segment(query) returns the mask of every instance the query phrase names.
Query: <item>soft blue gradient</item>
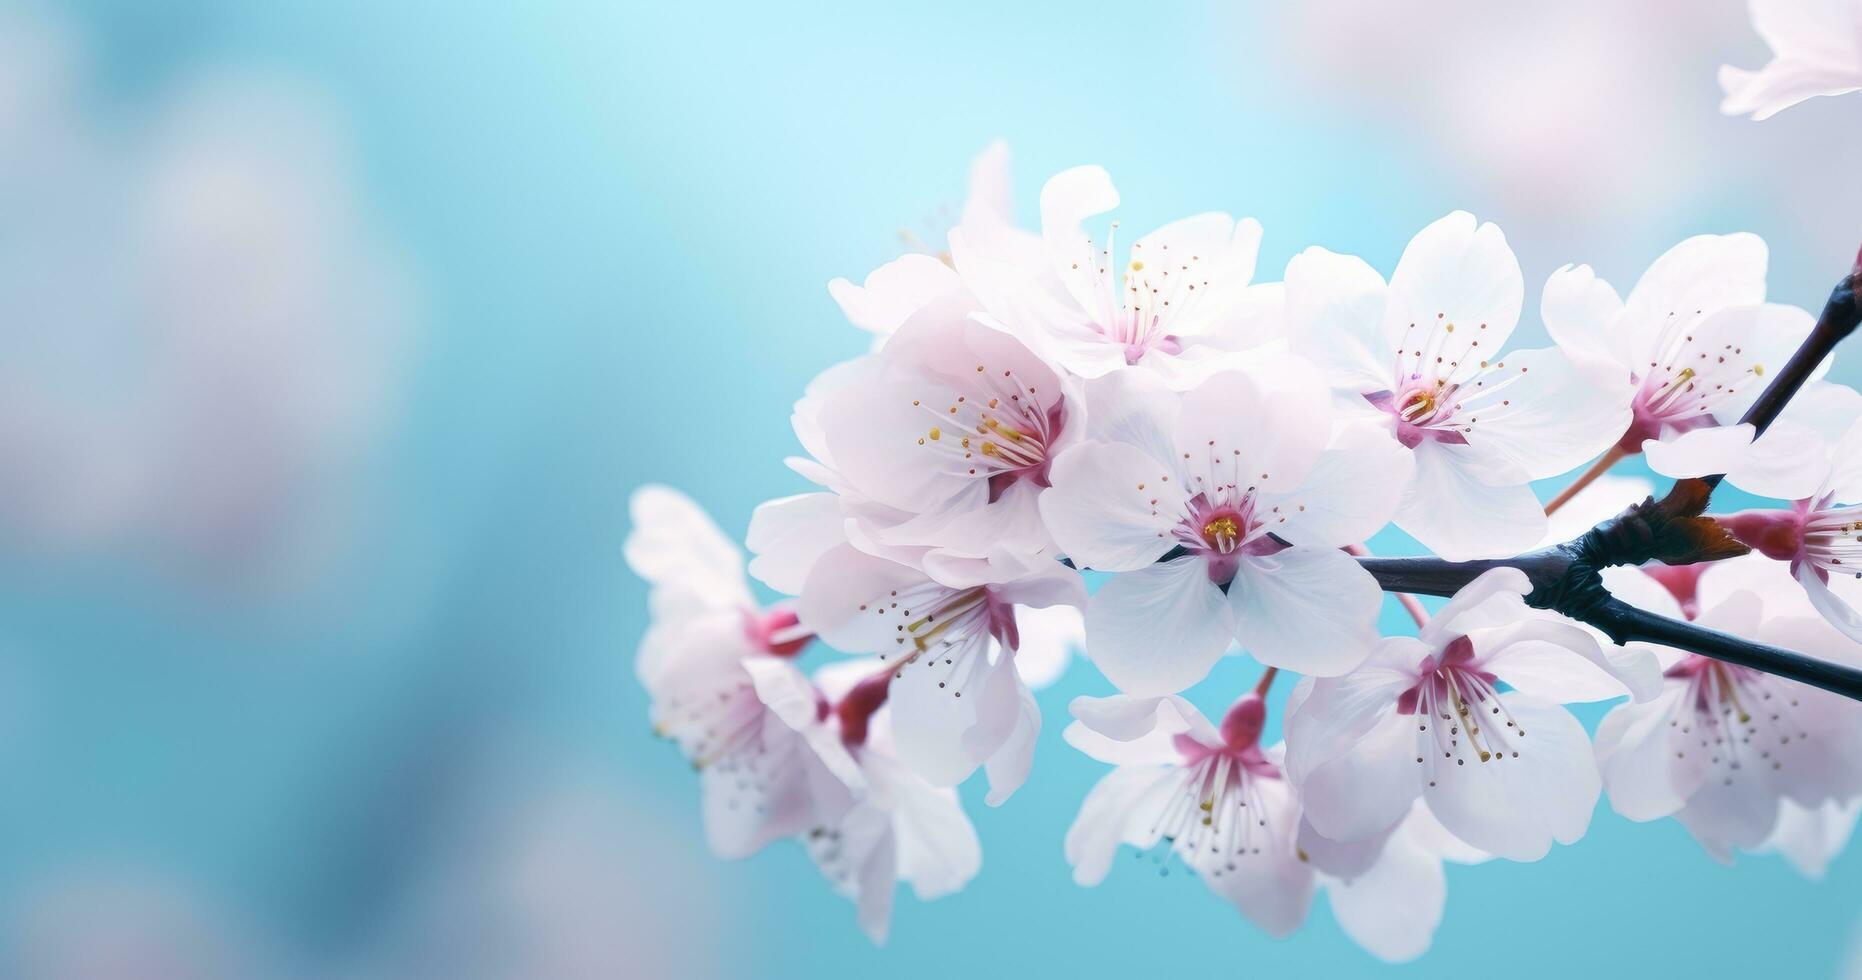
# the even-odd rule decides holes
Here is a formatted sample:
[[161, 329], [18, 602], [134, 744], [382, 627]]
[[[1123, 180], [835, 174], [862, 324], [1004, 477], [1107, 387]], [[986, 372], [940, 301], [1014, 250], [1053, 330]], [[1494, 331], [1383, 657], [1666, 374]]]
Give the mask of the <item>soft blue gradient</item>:
[[[520, 741], [583, 760], [655, 818], [632, 839], [641, 893], [722, 895], [685, 935], [734, 975], [766, 977], [1143, 976], [1346, 976], [1385, 970], [1343, 937], [1320, 900], [1305, 931], [1270, 941], [1191, 878], [1127, 858], [1098, 889], [1072, 884], [1060, 839], [1101, 768], [1060, 741], [1068, 699], [1111, 690], [1083, 661], [1040, 699], [1047, 719], [1034, 778], [1005, 808], [985, 808], [979, 785], [963, 789], [985, 847], [984, 872], [960, 895], [923, 905], [902, 893], [889, 947], [871, 948], [796, 846], [726, 865], [704, 854], [694, 779], [674, 750], [650, 737], [630, 657], [645, 624], [644, 590], [621, 561], [627, 492], [649, 480], [684, 488], [738, 535], [758, 501], [806, 488], [780, 461], [795, 450], [787, 408], [816, 370], [864, 350], [868, 338], [843, 324], [823, 285], [893, 257], [898, 227], [922, 228], [961, 201], [968, 158], [995, 136], [1011, 141], [1024, 219], [1044, 175], [1081, 161], [1105, 164], [1124, 193], [1128, 229], [1217, 207], [1261, 219], [1267, 278], [1307, 243], [1360, 253], [1386, 272], [1415, 228], [1458, 206], [1498, 219], [1435, 178], [1427, 136], [1366, 129], [1287, 82], [1270, 21], [1196, 6], [940, 4], [926, 7], [540, 2], [472, 8], [349, 1], [79, 4], [76, 22], [94, 42], [107, 97], [129, 103], [205, 63], [255, 63], [315, 80], [348, 117], [377, 215], [414, 260], [426, 316], [369, 548], [310, 616], [285, 628], [178, 612], [158, 584], [80, 570], [54, 583], [7, 568], [3, 631], [47, 694], [34, 751], [7, 750], [0, 873], [12, 880], [97, 854], [175, 864], [314, 962], [343, 963], [377, 940], [396, 895], [446, 827], [457, 762]], [[1822, 883], [1805, 883], [1775, 857], [1715, 865], [1676, 823], [1630, 824], [1603, 804], [1587, 839], [1536, 864], [1451, 868], [1448, 914], [1432, 950], [1408, 975], [1528, 978], [1593, 974], [1832, 976], [1848, 954], [1862, 908], [1862, 857], [1847, 853]], [[1774, 245], [1775, 293], [1813, 307], [1842, 261], [1794, 252], [1793, 216], [1757, 223]], [[1725, 215], [1695, 214], [1684, 227], [1613, 227], [1600, 215], [1597, 234], [1649, 257], [1681, 235], [1750, 219], [1733, 194]], [[1254, 677], [1250, 663], [1229, 661], [1194, 696], [1213, 711]], [[1530, 311], [1548, 268], [1527, 269]], [[1601, 270], [1626, 284], [1640, 267]]]

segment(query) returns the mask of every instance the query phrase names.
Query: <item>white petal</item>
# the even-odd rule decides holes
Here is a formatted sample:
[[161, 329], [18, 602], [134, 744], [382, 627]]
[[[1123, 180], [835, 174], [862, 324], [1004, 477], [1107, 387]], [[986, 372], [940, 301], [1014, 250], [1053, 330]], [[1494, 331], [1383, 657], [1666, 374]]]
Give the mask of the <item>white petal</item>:
[[1300, 815], [1292, 792], [1281, 779], [1262, 779], [1257, 782], [1259, 805], [1267, 823], [1264, 829], [1269, 839], [1261, 843], [1259, 851], [1235, 859], [1233, 870], [1223, 869], [1219, 877], [1204, 869], [1200, 874], [1211, 890], [1233, 903], [1241, 914], [1271, 936], [1282, 938], [1297, 930], [1309, 912], [1316, 882], [1311, 866], [1297, 857], [1296, 837]]
[[1009, 147], [1003, 139], [993, 140], [973, 159], [969, 173], [968, 192], [962, 220], [965, 225], [981, 221], [1012, 222], [1014, 218], [1012, 180]]
[[1614, 566], [1602, 570], [1604, 585], [1612, 595], [1634, 606], [1674, 619], [1685, 618], [1682, 610], [1674, 595], [1656, 579], [1635, 566]]
[[1042, 725], [1040, 709], [1027, 685], [1017, 675], [1015, 682], [1018, 704], [1015, 725], [1009, 736], [984, 763], [989, 782], [989, 789], [985, 802], [991, 806], [999, 806], [1025, 782], [1032, 768], [1034, 751]]
[[1752, 425], [1712, 426], [1692, 430], [1664, 440], [1645, 440], [1642, 447], [1650, 468], [1659, 474], [1677, 478], [1696, 477], [1722, 473], [1738, 467], [1749, 454], [1754, 430]]
[[1522, 570], [1508, 566], [1500, 566], [1482, 573], [1458, 591], [1418, 633], [1421, 640], [1438, 649], [1443, 648], [1457, 636], [1465, 635], [1477, 629], [1512, 625], [1527, 613], [1523, 598], [1532, 588], [1530, 580]]
[[1629, 384], [1628, 371], [1632, 366], [1614, 329], [1624, 304], [1611, 284], [1596, 275], [1588, 265], [1565, 265], [1551, 275], [1545, 284], [1541, 302], [1541, 315], [1547, 331], [1558, 347], [1569, 354], [1586, 355], [1618, 364], [1624, 372], [1621, 382], [1625, 387]]
[[844, 523], [846, 519], [837, 496], [829, 493], [808, 493], [768, 501], [759, 505], [753, 513], [746, 538], [746, 545], [754, 555], [748, 566], [749, 572], [765, 585], [789, 595], [800, 594], [813, 565], [826, 550], [845, 541]]
[[1669, 816], [1684, 807], [1703, 779], [1705, 758], [1688, 754], [1689, 746], [1669, 722], [1688, 707], [1682, 703], [1686, 695], [1686, 685], [1674, 684], [1654, 701], [1644, 704], [1623, 704], [1611, 710], [1598, 726], [1595, 742], [1596, 757], [1613, 809], [1629, 819], [1643, 821]]
[[1339, 547], [1364, 541], [1378, 532], [1391, 517], [1413, 473], [1413, 455], [1392, 437], [1386, 426], [1354, 420], [1338, 426], [1328, 447], [1298, 488], [1284, 494], [1265, 494], [1260, 505], [1289, 518], [1282, 529], [1273, 532], [1291, 543]]
[[1090, 439], [1106, 442], [1126, 443], [1139, 448], [1158, 461], [1170, 461], [1176, 454], [1176, 434], [1182, 396], [1166, 387], [1153, 371], [1119, 371], [1087, 382], [1085, 388], [1088, 411], [1087, 431]]
[[[1388, 350], [1406, 350], [1413, 359], [1424, 346], [1448, 361], [1462, 365], [1453, 377], [1476, 371], [1483, 352], [1499, 353], [1517, 323], [1523, 302], [1523, 277], [1518, 262], [1500, 230], [1493, 223], [1478, 224], [1471, 214], [1456, 211], [1424, 228], [1407, 246], [1390, 281], [1388, 305], [1383, 322], [1383, 334]], [[1452, 324], [1460, 328], [1458, 332], [1444, 332], [1441, 328]]]
[[628, 499], [632, 526], [623, 552], [631, 568], [653, 586], [710, 598], [721, 606], [753, 607], [743, 575], [743, 559], [740, 551], [693, 500], [671, 487], [651, 484], [637, 488]]
[[1815, 807], [1805, 807], [1788, 800], [1782, 802], [1778, 821], [1772, 835], [1756, 850], [1781, 853], [1795, 869], [1808, 879], [1822, 879], [1830, 861], [1843, 851], [1854, 831], [1858, 816], [1862, 814], [1862, 798], [1844, 803], [1828, 802]]
[[1307, 772], [1346, 753], [1387, 715], [1394, 712], [1399, 696], [1418, 681], [1414, 667], [1430, 650], [1413, 638], [1391, 636], [1380, 641], [1367, 662], [1357, 670], [1335, 678], [1303, 678], [1285, 708], [1286, 764], [1296, 786]]
[[1166, 791], [1175, 786], [1174, 771], [1169, 768], [1150, 766], [1121, 766], [1101, 779], [1088, 794], [1065, 838], [1065, 855], [1077, 884], [1091, 887], [1103, 881], [1121, 844], [1127, 842], [1130, 828], [1142, 826], [1143, 821], [1154, 818], [1172, 796]]
[[1662, 687], [1662, 672], [1652, 656], [1639, 647], [1626, 647], [1606, 652], [1586, 629], [1553, 614], [1534, 611], [1512, 626], [1481, 630], [1471, 634], [1479, 664], [1509, 685], [1536, 698], [1555, 703], [1573, 703], [1603, 700], [1628, 694], [1640, 702], [1657, 697]]
[[829, 282], [829, 293], [853, 325], [883, 337], [889, 335], [926, 304], [950, 290], [962, 288], [962, 283], [954, 270], [934, 256], [912, 252], [877, 268], [858, 287], [843, 277]]
[[1088, 441], [1064, 451], [1050, 469], [1051, 486], [1040, 496], [1040, 513], [1061, 551], [1082, 566], [1104, 571], [1132, 571], [1145, 568], [1176, 545], [1171, 533], [1185, 511], [1182, 484], [1169, 478], [1172, 469], [1131, 444]]
[[1524, 735], [1507, 736], [1506, 750], [1487, 762], [1464, 759], [1460, 766], [1438, 752], [1428, 767], [1433, 786], [1425, 784], [1423, 791], [1433, 813], [1450, 832], [1478, 848], [1515, 861], [1533, 861], [1545, 856], [1554, 841], [1570, 844], [1583, 836], [1601, 790], [1601, 782], [1584, 727], [1564, 708], [1515, 693], [1500, 695], [1507, 711]]
[[1515, 555], [1534, 546], [1544, 535], [1546, 524], [1542, 506], [1528, 484], [1493, 486], [1484, 483], [1482, 461], [1466, 452], [1467, 447], [1425, 441], [1415, 448], [1416, 472], [1394, 517], [1397, 525], [1443, 559], [1458, 560]]
[[897, 646], [898, 626], [905, 614], [894, 608], [889, 594], [927, 583], [922, 573], [912, 567], [863, 553], [850, 545], [839, 545], [824, 553], [811, 570], [795, 607], [800, 623], [840, 651], [890, 653]]
[[1818, 613], [1850, 639], [1862, 642], [1862, 613], [1834, 593], [1829, 585], [1818, 578], [1815, 569], [1806, 561], [1796, 569], [1795, 576]]
[[1215, 727], [1188, 701], [1179, 696], [1143, 697], [1116, 695], [1102, 698], [1077, 697], [1070, 704], [1070, 711], [1078, 722], [1065, 733], [1070, 744], [1097, 759], [1119, 765], [1172, 761], [1181, 758], [1173, 739], [1181, 733], [1209, 747], [1223, 744]]
[[1079, 306], [1101, 323], [1110, 322], [1110, 292], [1100, 287], [1100, 272], [1109, 260], [1098, 252], [1081, 227], [1086, 218], [1112, 210], [1119, 204], [1119, 196], [1106, 170], [1097, 166], [1079, 166], [1057, 174], [1044, 185], [1040, 199], [1043, 238], [1048, 248], [1055, 272]]
[[1390, 370], [1380, 329], [1386, 302], [1386, 286], [1381, 276], [1360, 258], [1311, 247], [1290, 261], [1285, 272], [1286, 313], [1293, 350], [1318, 364], [1333, 384], [1357, 393], [1380, 390], [1390, 385]]
[[1687, 316], [1701, 310], [1705, 314], [1731, 306], [1759, 303], [1764, 299], [1768, 251], [1763, 240], [1751, 234], [1700, 235], [1682, 241], [1652, 263], [1625, 300], [1621, 326], [1623, 348], [1634, 352], [1637, 367], [1657, 358], [1656, 346], [1673, 315]]
[[989, 663], [989, 640], [979, 636], [969, 641], [965, 648], [949, 651], [951, 664], [940, 658], [945, 651], [934, 646], [934, 654], [902, 667], [890, 686], [888, 701], [899, 759], [916, 774], [936, 786], [955, 786], [1000, 749], [1014, 730], [1021, 707], [1012, 658], [999, 657], [994, 663]]
[[1391, 839], [1380, 859], [1369, 871], [1348, 881], [1328, 882], [1327, 893], [1340, 927], [1360, 946], [1386, 962], [1399, 963], [1414, 959], [1427, 950], [1445, 911], [1447, 884], [1440, 860], [1399, 834]]
[[1417, 763], [1418, 716], [1399, 714], [1390, 702], [1379, 717], [1376, 724], [1345, 753], [1311, 770], [1300, 784], [1307, 818], [1321, 835], [1340, 841], [1362, 840], [1386, 832], [1403, 819], [1422, 790], [1425, 765]]
[[[891, 803], [891, 822], [897, 842], [898, 878], [911, 884], [915, 895], [922, 900], [930, 900], [954, 893], [966, 885], [980, 869], [982, 857], [978, 837], [954, 790], [933, 786], [895, 764], [885, 769], [886, 795]], [[869, 779], [874, 766], [869, 762]]]
[[1233, 612], [1237, 640], [1261, 663], [1317, 676], [1335, 676], [1351, 670], [1364, 662], [1377, 638], [1376, 622], [1381, 611], [1383, 594], [1375, 579], [1346, 553], [1329, 547], [1296, 546], [1271, 555], [1243, 559], [1229, 587], [1227, 598]]
[[955, 404], [957, 392], [928, 379], [892, 377], [848, 385], [825, 396], [819, 418], [826, 444], [840, 475], [862, 495], [915, 514], [961, 499], [968, 506], [981, 506], [988, 492], [984, 483], [952, 467], [946, 454], [930, 444], [932, 429], [939, 429], [940, 437], [961, 438], [958, 432], [943, 433], [936, 418], [925, 407]]
[[1183, 398], [1176, 447], [1192, 480], [1189, 493], [1237, 482], [1260, 488], [1262, 492], [1285, 492], [1300, 486], [1329, 442], [1331, 432], [1330, 399], [1326, 382], [1311, 363], [1290, 355], [1262, 356], [1244, 370], [1225, 371], [1209, 378]]
[[1235, 636], [1234, 618], [1221, 591], [1208, 579], [1206, 563], [1200, 558], [1186, 557], [1113, 576], [1090, 598], [1086, 613], [1087, 649], [1093, 662], [1118, 689], [1132, 695], [1174, 694], [1203, 679]]
[[1632, 389], [1618, 380], [1622, 369], [1613, 363], [1594, 359], [1573, 360], [1553, 348], [1510, 352], [1502, 364], [1481, 373], [1478, 382], [1506, 386], [1476, 403], [1471, 398], [1457, 418], [1468, 417], [1471, 430], [1465, 435], [1470, 444], [1496, 453], [1534, 479], [1556, 476], [1599, 455], [1616, 443], [1630, 425]]

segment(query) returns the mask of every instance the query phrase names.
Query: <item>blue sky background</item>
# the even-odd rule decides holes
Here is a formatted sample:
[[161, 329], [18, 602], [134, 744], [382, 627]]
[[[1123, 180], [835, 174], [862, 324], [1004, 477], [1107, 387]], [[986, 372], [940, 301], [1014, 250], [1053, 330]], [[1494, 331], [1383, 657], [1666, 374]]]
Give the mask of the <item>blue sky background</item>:
[[[1815, 308], [1848, 257], [1812, 253], [1825, 236], [1862, 226], [1843, 208], [1778, 214], [1752, 174], [1729, 176], [1686, 210], [1581, 216], [1597, 258], [1529, 248], [1500, 201], [1458, 179], [1428, 125], [1367, 117], [1323, 95], [1293, 67], [1303, 54], [1278, 17], [1250, 7], [945, 3], [936, 5], [580, 4], [78, 3], [63, 12], [91, 48], [97, 113], [130, 112], [211, 67], [258, 68], [309, 80], [345, 122], [372, 216], [410, 260], [423, 322], [370, 482], [371, 515], [357, 547], [315, 592], [261, 612], [204, 604], [151, 575], [111, 564], [0, 561], [0, 632], [36, 700], [0, 754], [12, 775], [0, 809], [0, 886], [15, 907], [38, 881], [74, 866], [147, 863], [175, 870], [294, 961], [334, 970], [394, 944], [407, 895], [472, 842], [455, 817], [486, 781], [560, 765], [623, 801], [621, 888], [676, 913], [674, 951], [690, 952], [689, 973], [770, 977], [1128, 976], [1174, 969], [1249, 974], [1558, 977], [1639, 969], [1664, 974], [1837, 976], [1862, 926], [1862, 857], [1846, 853], [1822, 883], [1804, 882], [1775, 857], [1716, 866], [1673, 821], [1635, 825], [1600, 807], [1588, 838], [1535, 864], [1451, 868], [1448, 913], [1431, 953], [1407, 968], [1384, 968], [1341, 935], [1321, 900], [1304, 932], [1270, 941], [1194, 880], [1127, 859], [1098, 889], [1074, 886], [1060, 838], [1101, 768], [1059, 740], [1069, 698], [1111, 690], [1083, 661], [1040, 699], [1047, 720], [1032, 781], [1004, 808], [985, 808], [980, 785], [963, 788], [985, 850], [983, 873], [960, 895], [923, 905], [902, 893], [889, 947], [871, 949], [796, 846], [726, 865], [705, 855], [690, 769], [651, 734], [629, 659], [644, 625], [644, 590], [621, 561], [627, 492], [648, 480], [682, 487], [738, 535], [757, 501], [806, 489], [780, 462], [794, 449], [787, 409], [816, 370], [863, 350], [868, 338], [843, 323], [823, 287], [893, 257], [900, 226], [923, 230], [961, 202], [968, 158], [994, 137], [1010, 141], [1025, 219], [1045, 174], [1081, 162], [1105, 164], [1123, 192], [1125, 228], [1142, 229], [1202, 209], [1253, 215], [1264, 223], [1263, 278], [1309, 243], [1361, 254], [1387, 273], [1413, 230], [1457, 207], [1500, 221], [1527, 261], [1529, 342], [1539, 285], [1557, 262], [1592, 260], [1625, 289], [1645, 262], [1684, 234], [1751, 227], [1774, 244], [1774, 296]], [[1253, 665], [1233, 660], [1192, 695], [1213, 711], [1253, 679]], [[1708, 74], [1673, 112], [1712, 115], [1719, 95]], [[1802, 108], [1818, 124], [1855, 126], [1852, 100]], [[1767, 139], [1763, 126], [1712, 118], [1740, 138]]]

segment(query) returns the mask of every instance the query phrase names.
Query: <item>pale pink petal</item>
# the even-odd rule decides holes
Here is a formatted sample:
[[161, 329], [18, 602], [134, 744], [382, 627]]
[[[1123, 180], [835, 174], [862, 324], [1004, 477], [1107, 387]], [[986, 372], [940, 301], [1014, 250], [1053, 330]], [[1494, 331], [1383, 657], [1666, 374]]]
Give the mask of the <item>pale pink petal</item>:
[[1399, 696], [1418, 681], [1415, 666], [1430, 650], [1414, 638], [1390, 637], [1381, 640], [1366, 663], [1358, 669], [1337, 678], [1303, 678], [1287, 704], [1285, 719], [1287, 768], [1297, 785], [1308, 772], [1348, 752], [1387, 715], [1394, 713]]
[[1263, 494], [1259, 507], [1288, 519], [1273, 532], [1290, 543], [1338, 547], [1361, 542], [1376, 534], [1389, 521], [1413, 473], [1413, 455], [1392, 437], [1387, 426], [1361, 421], [1341, 423], [1335, 430], [1330, 444], [1298, 488], [1283, 494]]
[[1327, 891], [1333, 912], [1341, 928], [1360, 946], [1386, 962], [1397, 963], [1411, 961], [1426, 952], [1443, 917], [1447, 895], [1447, 882], [1439, 859], [1408, 839], [1400, 830], [1385, 848], [1380, 859], [1366, 872], [1347, 881], [1328, 882]]
[[1100, 779], [1087, 796], [1065, 838], [1065, 855], [1077, 884], [1090, 887], [1103, 882], [1122, 843], [1147, 846], [1155, 841], [1155, 833], [1144, 841], [1143, 831], [1146, 821], [1154, 822], [1156, 816], [1174, 796], [1174, 770], [1166, 767], [1132, 765], [1118, 767]]
[[1635, 352], [1637, 367], [1657, 357], [1657, 342], [1675, 316], [1699, 316], [1731, 306], [1755, 304], [1764, 301], [1768, 251], [1763, 240], [1747, 232], [1728, 235], [1700, 235], [1683, 240], [1654, 261], [1625, 299], [1621, 326], [1623, 349]]
[[962, 289], [962, 282], [952, 268], [933, 256], [912, 252], [877, 268], [859, 286], [844, 278], [836, 278], [828, 284], [829, 293], [850, 322], [882, 339], [897, 330], [907, 319], [934, 299], [953, 289]]
[[638, 488], [628, 498], [632, 527], [624, 547], [624, 556], [634, 571], [656, 588], [674, 590], [713, 599], [719, 605], [753, 606], [743, 575], [743, 554], [693, 500], [671, 487], [651, 483]]
[[1353, 395], [1388, 388], [1391, 382], [1389, 365], [1380, 328], [1386, 303], [1386, 284], [1380, 275], [1361, 259], [1312, 246], [1290, 261], [1285, 272], [1286, 313], [1292, 349], [1318, 364], [1332, 384], [1352, 390]]
[[1027, 685], [1018, 676], [1015, 680], [1018, 708], [1013, 729], [1005, 740], [985, 761], [985, 769], [989, 782], [989, 790], [984, 801], [991, 806], [999, 806], [1025, 782], [1032, 768], [1034, 751], [1042, 725], [1040, 709]]
[[1299, 784], [1305, 803], [1306, 818], [1320, 834], [1338, 841], [1362, 840], [1386, 832], [1405, 817], [1423, 789], [1425, 765], [1417, 763], [1417, 716], [1397, 713], [1394, 702], [1389, 702], [1373, 726], [1345, 752], [1311, 769]]
[[746, 538], [746, 545], [754, 555], [748, 566], [749, 573], [773, 589], [791, 595], [800, 594], [813, 565], [826, 550], [845, 541], [844, 525], [847, 518], [836, 495], [828, 493], [807, 493], [764, 502], [753, 512]]
[[1587, 630], [1554, 614], [1533, 611], [1511, 626], [1491, 628], [1470, 634], [1479, 664], [1506, 683], [1531, 696], [1553, 703], [1574, 703], [1604, 700], [1628, 694], [1638, 701], [1647, 701], [1660, 694], [1663, 673], [1653, 657], [1639, 647], [1623, 647], [1605, 651]]
[[1426, 440], [1415, 448], [1416, 471], [1394, 518], [1397, 525], [1443, 559], [1458, 560], [1515, 555], [1533, 547], [1545, 534], [1546, 521], [1542, 506], [1529, 485], [1491, 486], [1481, 478], [1488, 473], [1480, 459], [1462, 447]]
[[1189, 493], [1236, 483], [1265, 492], [1288, 492], [1300, 486], [1329, 442], [1331, 431], [1330, 397], [1324, 379], [1309, 361], [1290, 355], [1264, 355], [1249, 360], [1249, 367], [1213, 375], [1183, 398], [1175, 445], [1191, 481]]
[[1426, 349], [1440, 362], [1460, 365], [1447, 375], [1456, 381], [1476, 373], [1482, 360], [1500, 352], [1517, 323], [1523, 302], [1523, 277], [1518, 262], [1498, 226], [1479, 223], [1467, 212], [1454, 212], [1423, 229], [1407, 246], [1390, 281], [1382, 332], [1388, 352], [1407, 351], [1399, 363], [1413, 365]]
[[1133, 571], [1147, 567], [1176, 544], [1171, 532], [1185, 512], [1183, 484], [1170, 478], [1173, 469], [1131, 444], [1088, 441], [1068, 449], [1055, 460], [1050, 472], [1051, 487], [1040, 497], [1040, 513], [1060, 549], [1078, 565], [1104, 571]]
[[1106, 267], [1109, 260], [1095, 246], [1081, 227], [1085, 219], [1109, 211], [1118, 206], [1119, 196], [1107, 172], [1099, 166], [1080, 166], [1058, 173], [1044, 185], [1040, 198], [1042, 232], [1055, 272], [1078, 305], [1100, 323], [1109, 323], [1112, 310], [1111, 289], [1101, 287], [1102, 278], [1109, 281], [1112, 271]]
[[1226, 599], [1234, 614], [1235, 636], [1244, 649], [1262, 663], [1316, 676], [1337, 676], [1363, 664], [1377, 638], [1376, 624], [1384, 596], [1376, 580], [1351, 557], [1338, 549], [1298, 545], [1271, 555], [1243, 559], [1230, 585]]
[[[1566, 709], [1516, 693], [1500, 695], [1520, 734], [1505, 736], [1504, 749], [1486, 761], [1444, 758], [1438, 754], [1429, 766], [1423, 794], [1436, 818], [1453, 834], [1480, 849], [1511, 860], [1532, 862], [1546, 855], [1553, 842], [1572, 843], [1585, 833], [1602, 787], [1588, 736], [1580, 723]], [[1435, 742], [1424, 738], [1418, 744], [1431, 748]]]
[[1570, 358], [1555, 348], [1511, 352], [1502, 363], [1480, 374], [1475, 382], [1495, 388], [1492, 394], [1470, 396], [1455, 417], [1470, 427], [1464, 437], [1474, 446], [1497, 454], [1534, 480], [1554, 476], [1585, 463], [1609, 449], [1630, 426], [1632, 388], [1617, 381], [1622, 368], [1610, 361]]
[[1305, 921], [1317, 883], [1311, 866], [1297, 857], [1296, 838], [1300, 818], [1296, 799], [1283, 780], [1264, 778], [1256, 783], [1260, 810], [1266, 826], [1254, 828], [1268, 838], [1259, 845], [1259, 852], [1237, 857], [1230, 866], [1200, 871], [1209, 888], [1235, 905], [1239, 912], [1269, 935], [1279, 938], [1292, 934]]
[[1541, 301], [1541, 315], [1548, 333], [1557, 346], [1569, 354], [1585, 355], [1619, 365], [1621, 386], [1628, 387], [1633, 355], [1622, 348], [1620, 336], [1615, 329], [1624, 304], [1611, 284], [1596, 275], [1589, 265], [1565, 265], [1552, 274], [1545, 284]]
[[1235, 637], [1235, 620], [1224, 595], [1208, 577], [1205, 562], [1198, 557], [1185, 557], [1113, 576], [1090, 598], [1085, 616], [1088, 654], [1100, 671], [1120, 690], [1131, 695], [1159, 695], [1179, 692], [1205, 677]]
[[1595, 740], [1596, 757], [1613, 810], [1632, 820], [1645, 821], [1668, 816], [1684, 807], [1705, 776], [1706, 754], [1687, 752], [1693, 747], [1671, 722], [1691, 710], [1684, 702], [1686, 687], [1676, 683], [1655, 700], [1642, 704], [1624, 704], [1613, 709], [1599, 724]]
[[1076, 719], [1062, 734], [1072, 747], [1095, 759], [1120, 766], [1175, 765], [1183, 759], [1177, 743], [1178, 736], [1186, 736], [1206, 746], [1220, 746], [1222, 742], [1214, 727], [1191, 705], [1181, 697], [1140, 698], [1118, 695], [1105, 698], [1078, 697], [1069, 707]]

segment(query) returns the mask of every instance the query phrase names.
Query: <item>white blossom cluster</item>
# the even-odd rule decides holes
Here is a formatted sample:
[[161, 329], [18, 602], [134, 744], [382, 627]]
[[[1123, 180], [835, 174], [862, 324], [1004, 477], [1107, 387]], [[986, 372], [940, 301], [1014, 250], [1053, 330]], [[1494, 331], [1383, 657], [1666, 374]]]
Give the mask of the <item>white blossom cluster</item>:
[[[1725, 473], [1734, 486], [1790, 504], [1721, 518], [1755, 554], [1709, 565], [1611, 569], [1613, 594], [1653, 611], [1841, 662], [1862, 664], [1862, 620], [1845, 566], [1862, 560], [1862, 396], [1814, 380], [1760, 439], [1737, 420], [1812, 330], [1811, 314], [1766, 299], [1766, 245], [1750, 233], [1692, 237], [1660, 256], [1625, 296], [1581, 265], [1554, 271], [1539, 308], [1553, 347], [1516, 349], [1525, 278], [1500, 229], [1455, 212], [1418, 232], [1388, 278], [1357, 257], [1309, 247], [1273, 282], [1256, 282], [1257, 223], [1208, 212], [1122, 242], [1113, 181], [1097, 166], [1069, 169], [1045, 183], [1035, 232], [1012, 224], [1002, 147], [978, 159], [971, 200], [941, 254], [909, 254], [831, 292], [852, 322], [876, 336], [873, 352], [822, 372], [795, 407], [792, 424], [806, 454], [789, 464], [821, 489], [760, 505], [750, 523], [748, 573], [789, 599], [764, 607], [750, 593], [740, 553], [690, 501], [663, 486], [637, 491], [627, 558], [652, 585], [653, 622], [637, 661], [659, 728], [700, 770], [710, 843], [721, 857], [742, 857], [779, 838], [798, 837], [877, 942], [885, 937], [896, 881], [928, 899], [960, 889], [980, 868], [980, 846], [952, 788], [983, 769], [991, 805], [1003, 804], [1029, 776], [1042, 717], [1031, 690], [1055, 680], [1075, 643], [1121, 694], [1073, 701], [1066, 741], [1113, 768], [1083, 802], [1064, 849], [1080, 885], [1100, 883], [1123, 844], [1186, 867], [1271, 935], [1293, 932], [1323, 888], [1343, 929], [1374, 955], [1400, 961], [1425, 951], [1446, 902], [1442, 862], [1532, 861], [1583, 836], [1600, 795], [1631, 820], [1676, 816], [1713, 855], [1776, 849], [1812, 875], [1847, 841], [1862, 802], [1862, 708], [1839, 696], [1681, 650], [1611, 643], [1586, 625], [1526, 606], [1526, 573], [1502, 566], [1477, 577], [1430, 617], [1414, 601], [1415, 635], [1379, 636], [1384, 592], [1353, 555], [1391, 522], [1444, 559], [1510, 557], [1619, 511], [1649, 488], [1606, 476], [1550, 522], [1530, 483], [1595, 462], [1578, 487], [1635, 453], [1669, 477]], [[1226, 655], [1250, 656], [1270, 670], [1213, 722], [1180, 696]], [[1284, 743], [1264, 746], [1265, 693], [1281, 671], [1300, 674], [1281, 719]], [[812, 640], [852, 656], [807, 677], [794, 658]], [[1565, 706], [1623, 697], [1592, 736]], [[1080, 569], [1109, 574], [1090, 596]]]

